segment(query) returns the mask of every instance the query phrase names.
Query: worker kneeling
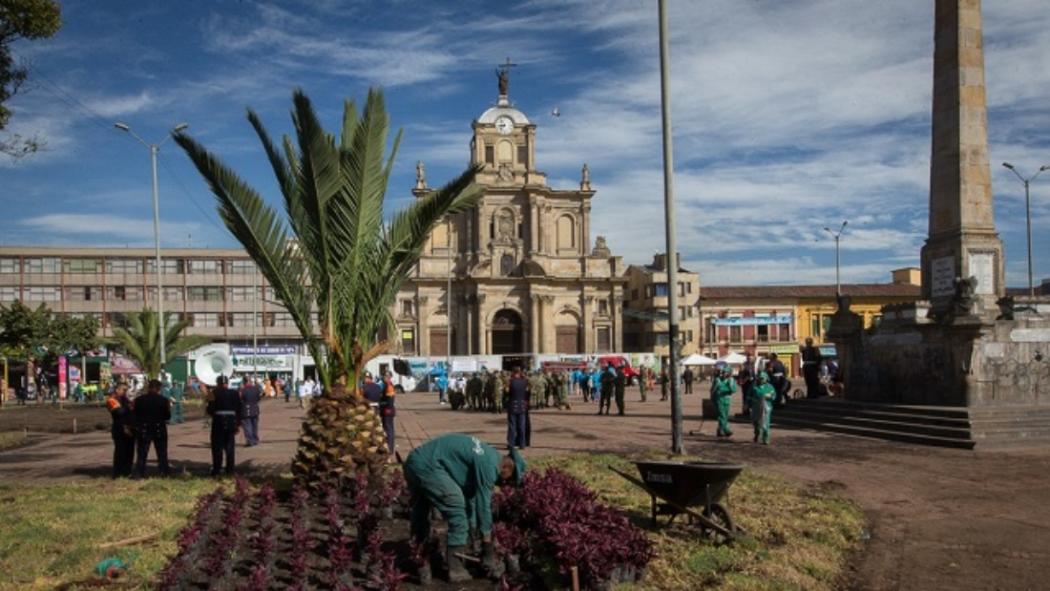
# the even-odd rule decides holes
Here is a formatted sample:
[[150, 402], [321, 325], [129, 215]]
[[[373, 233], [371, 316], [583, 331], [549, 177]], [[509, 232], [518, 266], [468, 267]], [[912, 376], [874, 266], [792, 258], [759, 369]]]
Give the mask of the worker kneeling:
[[509, 455], [503, 456], [493, 447], [472, 436], [453, 433], [435, 438], [412, 451], [404, 464], [404, 473], [412, 499], [411, 528], [416, 542], [424, 543], [430, 535], [430, 508], [436, 508], [448, 523], [447, 560], [450, 582], [462, 582], [470, 579], [471, 575], [464, 566], [462, 556], [466, 554], [471, 515], [475, 518], [483, 541], [483, 564], [490, 576], [500, 576], [502, 570], [497, 564], [492, 539], [492, 493], [496, 485], [520, 485], [526, 465], [516, 450], [511, 449]]

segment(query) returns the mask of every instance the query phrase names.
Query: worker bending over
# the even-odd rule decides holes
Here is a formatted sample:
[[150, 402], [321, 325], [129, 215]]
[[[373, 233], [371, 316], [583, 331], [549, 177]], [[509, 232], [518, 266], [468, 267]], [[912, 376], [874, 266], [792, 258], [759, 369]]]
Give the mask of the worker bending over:
[[483, 563], [490, 576], [499, 576], [492, 539], [492, 493], [496, 485], [521, 484], [526, 464], [514, 448], [504, 457], [494, 448], [475, 437], [463, 434], [451, 433], [433, 439], [412, 451], [404, 463], [404, 473], [412, 499], [411, 528], [416, 542], [424, 542], [430, 535], [430, 512], [432, 507], [437, 509], [448, 523], [447, 556], [450, 582], [463, 582], [472, 578], [463, 563], [461, 556], [466, 553], [471, 517], [475, 519], [483, 541]]

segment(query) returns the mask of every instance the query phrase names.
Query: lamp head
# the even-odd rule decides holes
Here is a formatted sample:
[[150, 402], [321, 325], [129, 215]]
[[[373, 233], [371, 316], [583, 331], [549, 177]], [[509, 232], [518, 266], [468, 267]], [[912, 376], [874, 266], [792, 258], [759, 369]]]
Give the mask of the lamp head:
[[845, 228], [847, 226], [848, 222], [848, 220], [844, 220], [842, 224], [842, 228]]
[[177, 133], [182, 131], [188, 128], [190, 126], [186, 123], [178, 123], [172, 130], [173, 133]]
[[1002, 165], [1003, 166], [1009, 169], [1014, 170], [1014, 166], [1011, 164], [1007, 162], [1003, 162]]
[[1050, 165], [1042, 165], [1039, 170], [1042, 172], [1043, 171], [1050, 170]]
[[114, 127], [121, 130], [126, 132], [130, 132], [130, 126], [122, 122], [115, 122]]

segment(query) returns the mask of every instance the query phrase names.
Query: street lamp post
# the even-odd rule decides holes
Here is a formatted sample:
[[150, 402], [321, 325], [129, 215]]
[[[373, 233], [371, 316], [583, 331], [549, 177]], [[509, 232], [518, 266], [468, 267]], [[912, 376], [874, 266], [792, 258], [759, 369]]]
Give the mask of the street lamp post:
[[1030, 210], [1030, 183], [1033, 181], [1043, 172], [1050, 169], [1050, 165], [1042, 165], [1035, 174], [1028, 178], [1023, 177], [1012, 164], [1004, 161], [1003, 166], [1010, 170], [1020, 179], [1024, 186], [1025, 192], [1026, 225], [1027, 237], [1027, 264], [1029, 297], [1034, 297], [1033, 268], [1032, 245], [1031, 217]]
[[684, 454], [683, 435], [683, 420], [682, 403], [678, 386], [678, 362], [679, 352], [676, 346], [678, 342], [677, 277], [677, 252], [675, 230], [675, 217], [673, 187], [673, 163], [669, 67], [669, 44], [666, 8], [666, 0], [659, 0], [658, 7], [660, 58], [661, 105], [662, 124], [664, 195], [666, 246], [666, 260], [668, 288], [669, 358], [668, 376], [670, 377], [672, 428], [672, 454]]
[[[155, 255], [157, 294], [158, 322], [158, 338], [160, 346], [160, 373], [163, 374], [166, 358], [166, 323], [163, 308], [163, 291], [159, 223], [159, 201], [157, 167], [157, 155], [160, 147], [170, 136], [166, 136], [158, 142], [151, 144], [146, 142], [132, 130], [130, 126], [122, 122], [117, 122], [113, 126], [129, 134], [143, 145], [149, 149], [151, 158], [153, 212], [153, 223], [155, 242]], [[188, 123], [179, 123], [172, 130], [173, 134], [188, 128]]]
[[840, 276], [840, 242], [846, 227], [849, 221], [843, 221], [840, 228], [837, 232], [833, 231], [828, 227], [822, 228], [831, 235], [835, 241], [836, 257], [836, 296], [842, 296]]

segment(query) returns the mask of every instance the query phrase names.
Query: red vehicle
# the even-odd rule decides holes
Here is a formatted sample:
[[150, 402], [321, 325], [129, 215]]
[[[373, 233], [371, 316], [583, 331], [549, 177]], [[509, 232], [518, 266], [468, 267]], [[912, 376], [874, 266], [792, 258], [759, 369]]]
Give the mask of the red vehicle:
[[619, 355], [604, 355], [598, 357], [598, 365], [603, 368], [610, 364], [615, 368], [618, 369], [622, 367], [625, 375], [630, 382], [640, 374], [635, 369], [631, 367], [630, 362], [626, 357]]

